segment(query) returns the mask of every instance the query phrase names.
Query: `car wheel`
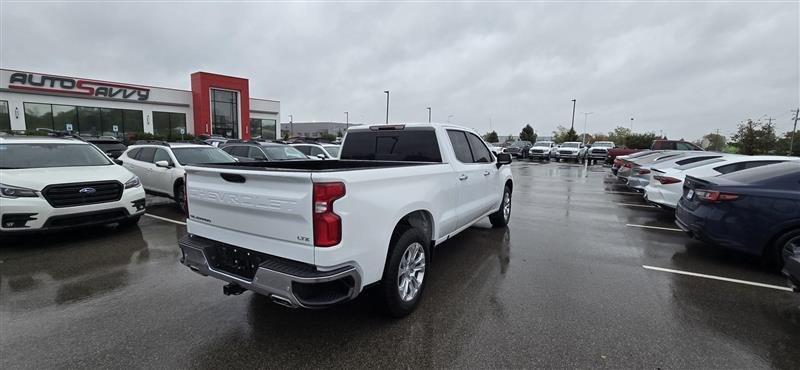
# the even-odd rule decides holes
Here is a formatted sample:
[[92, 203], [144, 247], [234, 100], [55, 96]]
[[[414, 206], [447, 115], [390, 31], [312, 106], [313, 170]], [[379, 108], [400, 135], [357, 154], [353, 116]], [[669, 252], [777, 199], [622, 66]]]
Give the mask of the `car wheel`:
[[383, 306], [390, 315], [399, 318], [410, 314], [416, 307], [424, 290], [426, 282], [425, 277], [429, 258], [428, 241], [421, 230], [414, 228], [410, 228], [403, 231], [392, 245], [383, 274], [381, 286]]
[[179, 209], [184, 213], [186, 213], [186, 202], [185, 189], [182, 183], [178, 183], [175, 187], [174, 192], [174, 199]]
[[502, 201], [499, 210], [489, 216], [490, 221], [493, 227], [505, 227], [509, 223], [511, 214], [511, 197], [512, 193], [510, 188], [507, 185], [504, 190]]
[[800, 229], [795, 229], [788, 232], [777, 238], [773, 244], [765, 253], [765, 261], [770, 268], [781, 269], [785, 263], [783, 255], [784, 250], [789, 249], [800, 249]]

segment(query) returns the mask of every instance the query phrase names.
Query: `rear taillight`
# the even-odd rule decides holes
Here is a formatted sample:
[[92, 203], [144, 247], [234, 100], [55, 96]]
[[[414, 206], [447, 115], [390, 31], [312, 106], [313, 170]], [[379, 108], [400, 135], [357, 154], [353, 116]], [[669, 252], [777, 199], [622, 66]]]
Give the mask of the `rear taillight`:
[[632, 168], [632, 164], [629, 162], [627, 163], [626, 164], [625, 162], [624, 167], [628, 168]]
[[341, 219], [338, 215], [334, 213], [333, 206], [334, 201], [344, 196], [346, 192], [344, 183], [338, 182], [333, 182], [329, 183], [315, 183], [313, 187], [313, 212], [314, 244], [318, 247], [329, 247], [339, 244], [341, 240]]
[[642, 168], [638, 168], [637, 170], [636, 168], [636, 173], [639, 174], [648, 174], [652, 172], [648, 169]]
[[697, 199], [710, 202], [717, 202], [735, 200], [739, 198], [739, 195], [735, 194], [719, 192], [720, 191], [706, 190], [695, 190], [694, 195]]
[[680, 179], [672, 178], [674, 177], [656, 175], [652, 177], [654, 178], [653, 179], [664, 185], [671, 184], [680, 183], [681, 181]]

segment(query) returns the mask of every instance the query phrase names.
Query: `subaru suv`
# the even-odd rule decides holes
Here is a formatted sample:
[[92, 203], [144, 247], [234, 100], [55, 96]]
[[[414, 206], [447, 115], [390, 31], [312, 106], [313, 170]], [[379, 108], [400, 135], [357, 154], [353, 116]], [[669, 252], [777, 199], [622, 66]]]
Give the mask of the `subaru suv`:
[[0, 234], [30, 231], [60, 229], [97, 224], [119, 223], [124, 225], [137, 223], [145, 209], [145, 194], [138, 177], [124, 168], [115, 164], [96, 146], [77, 139], [45, 137], [2, 136], [0, 140]]

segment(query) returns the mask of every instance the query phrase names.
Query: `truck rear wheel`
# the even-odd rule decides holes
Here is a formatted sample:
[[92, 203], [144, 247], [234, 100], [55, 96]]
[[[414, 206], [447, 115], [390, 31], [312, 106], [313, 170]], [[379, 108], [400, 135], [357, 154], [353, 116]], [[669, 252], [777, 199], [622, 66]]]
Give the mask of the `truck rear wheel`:
[[490, 221], [493, 227], [506, 227], [510, 219], [511, 211], [511, 190], [507, 185], [504, 190], [502, 201], [499, 210], [489, 216]]
[[397, 237], [392, 246], [384, 271], [381, 285], [382, 295], [382, 302], [387, 312], [391, 315], [398, 318], [403, 317], [411, 313], [416, 307], [424, 290], [425, 284], [426, 267], [429, 259], [428, 246], [429, 242], [422, 231], [415, 228], [410, 228], [405, 230]]

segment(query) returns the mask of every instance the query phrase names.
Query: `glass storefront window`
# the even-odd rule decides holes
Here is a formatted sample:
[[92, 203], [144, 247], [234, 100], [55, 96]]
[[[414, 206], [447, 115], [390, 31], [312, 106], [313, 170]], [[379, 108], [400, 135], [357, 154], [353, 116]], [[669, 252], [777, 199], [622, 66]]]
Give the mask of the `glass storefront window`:
[[66, 130], [68, 124], [72, 124], [72, 131], [80, 131], [80, 126], [78, 125], [77, 114], [77, 110], [75, 106], [57, 105], [52, 105], [53, 119], [53, 129], [58, 130]]
[[123, 110], [124, 132], [127, 133], [135, 133], [139, 134], [144, 133], [144, 125], [143, 112], [136, 110]]
[[33, 131], [39, 128], [53, 129], [52, 109], [50, 104], [30, 103], [24, 103], [24, 109], [26, 125], [26, 130]]
[[7, 101], [0, 101], [0, 131], [11, 131], [10, 122], [10, 115], [9, 106]]
[[234, 138], [238, 138], [238, 128], [239, 124], [238, 117], [238, 106], [235, 92], [212, 89], [212, 133], [226, 137]]
[[184, 113], [158, 112], [154, 111], [153, 116], [154, 134], [166, 138], [180, 138], [181, 134], [181, 129], [183, 129], [185, 135], [189, 132], [186, 129], [186, 116]]
[[102, 128], [101, 121], [100, 108], [92, 107], [78, 107], [78, 118], [81, 134], [99, 136]]
[[[101, 131], [103, 136], [111, 136], [118, 137], [123, 134], [124, 130], [123, 119], [123, 112], [121, 109], [101, 108], [102, 125], [102, 129]], [[117, 132], [114, 132], [114, 125], [117, 129]]]
[[272, 119], [257, 119], [253, 118], [255, 119], [250, 119], [250, 133], [252, 138], [260, 138], [266, 140], [276, 140], [276, 129], [277, 121]]

